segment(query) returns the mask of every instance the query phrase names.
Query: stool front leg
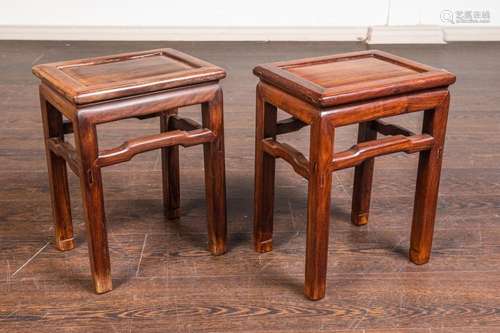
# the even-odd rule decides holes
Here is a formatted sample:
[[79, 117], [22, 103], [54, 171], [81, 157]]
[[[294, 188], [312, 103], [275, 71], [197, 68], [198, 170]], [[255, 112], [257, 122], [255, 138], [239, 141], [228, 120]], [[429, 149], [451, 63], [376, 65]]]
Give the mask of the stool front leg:
[[51, 151], [47, 143], [48, 139], [56, 137], [63, 140], [64, 136], [62, 114], [49, 103], [45, 99], [42, 94], [40, 96], [41, 108], [46, 146], [46, 156], [48, 168], [50, 194], [51, 194], [52, 211], [55, 227], [55, 247], [59, 250], [64, 251], [73, 249], [76, 246], [74, 241], [70, 199], [69, 192], [66, 161]]
[[308, 187], [307, 220], [306, 268], [305, 269], [305, 295], [312, 300], [318, 300], [324, 297], [326, 285], [327, 263], [329, 232], [329, 224], [332, 175], [330, 167], [333, 157], [333, 145], [334, 131], [325, 119], [320, 118], [311, 124], [310, 145], [310, 173]]
[[257, 252], [264, 253], [272, 250], [273, 222], [274, 195], [275, 177], [275, 158], [263, 151], [262, 140], [266, 138], [275, 138], [277, 127], [277, 108], [269, 103], [265, 102], [261, 95], [260, 89], [263, 88], [259, 85], [257, 88], [256, 105], [256, 134], [255, 157], [254, 215], [254, 247]]
[[[179, 148], [176, 144], [175, 146], [165, 147], [161, 149], [162, 165], [163, 196], [163, 200], [167, 218], [172, 219], [177, 219], [180, 215], [180, 198], [179, 153]], [[160, 128], [161, 132], [165, 132], [174, 130], [170, 117], [177, 114], [177, 109], [165, 112], [160, 115]]]
[[94, 286], [97, 293], [103, 293], [112, 290], [112, 284], [110, 262], [106, 226], [102, 182], [101, 172], [100, 168], [93, 166], [98, 154], [98, 147], [96, 130], [95, 125], [88, 123], [83, 117], [79, 117], [79, 124], [75, 128], [75, 137], [77, 148], [81, 161], [81, 170], [80, 181], [83, 204], [84, 204], [84, 214], [87, 231], [87, 238], [91, 270]]
[[420, 152], [418, 170], [417, 182], [415, 196], [414, 209], [409, 256], [410, 260], [416, 264], [424, 264], [429, 261], [431, 252], [436, 212], [443, 151], [445, 137], [449, 103], [449, 94], [441, 105], [434, 110], [428, 110], [424, 112], [423, 128], [422, 132], [434, 136], [434, 145], [431, 150], [424, 151]]
[[207, 206], [208, 226], [208, 236], [209, 250], [215, 255], [220, 255], [226, 252], [227, 225], [226, 216], [225, 162], [223, 120], [223, 99], [222, 90], [219, 88], [213, 100], [207, 103], [202, 104], [202, 117], [203, 127], [211, 130], [216, 136], [215, 140], [204, 144], [204, 158], [205, 180]]
[[[356, 167], [355, 168], [354, 183], [353, 187], [352, 206], [351, 220], [353, 224], [360, 226], [368, 223], [368, 218], [369, 214], [371, 193], [372, 184], [375, 158], [368, 159]], [[374, 140], [377, 138], [377, 131], [371, 126], [370, 122], [359, 123], [357, 143]]]

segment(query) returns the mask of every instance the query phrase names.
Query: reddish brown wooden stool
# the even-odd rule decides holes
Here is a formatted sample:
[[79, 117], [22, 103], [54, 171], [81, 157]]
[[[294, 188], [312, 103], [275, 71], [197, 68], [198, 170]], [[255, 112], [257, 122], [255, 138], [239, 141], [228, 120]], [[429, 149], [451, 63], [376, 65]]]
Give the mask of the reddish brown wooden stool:
[[[40, 65], [33, 67], [33, 73], [41, 79], [40, 89], [41, 109], [43, 119], [51, 195], [56, 235], [56, 247], [63, 251], [74, 248], [73, 231], [67, 177], [66, 162], [79, 177], [83, 200], [91, 269], [96, 293], [103, 293], [112, 289], [112, 284], [103, 199], [101, 168], [130, 160], [136, 154], [161, 148], [162, 162], [164, 204], [169, 218], [177, 218], [179, 214], [179, 172], [178, 145], [187, 146], [203, 144], [208, 221], [209, 249], [214, 255], [225, 253], [226, 230], [225, 173], [223, 126], [223, 96], [218, 81], [226, 76], [223, 69], [172, 49], [162, 49], [149, 51]], [[160, 116], [160, 133], [132, 139], [115, 148], [99, 151], [96, 125], [133, 117], [141, 119]], [[202, 126], [189, 119], [178, 118], [177, 108], [201, 103], [202, 109]], [[74, 133], [75, 148], [63, 138], [66, 133]]]
[[[352, 208], [352, 221], [356, 226], [368, 223], [368, 218], [374, 161], [374, 157], [398, 152], [413, 153], [420, 152], [409, 258], [415, 264], [425, 264], [429, 259], [430, 255], [449, 102], [448, 86], [455, 82], [455, 76], [448, 72], [379, 51], [365, 51], [317, 58], [280, 62], [257, 66], [253, 72], [261, 79], [257, 87], [254, 228], [254, 239], [256, 252], [272, 251], [275, 158], [282, 158], [290, 164], [296, 172], [308, 180], [307, 233], [305, 278], [305, 296], [316, 301], [325, 296], [332, 172], [342, 169], [355, 166], [355, 173]], [[277, 140], [277, 136], [297, 130], [310, 124], [310, 137], [309, 160], [294, 148]], [[424, 111], [422, 134], [415, 134], [401, 127], [385, 123], [378, 119], [418, 111]], [[345, 151], [334, 152], [334, 128], [359, 123], [358, 144]], [[291, 118], [277, 122], [277, 107], [290, 114]], [[377, 140], [377, 132], [388, 136]]]

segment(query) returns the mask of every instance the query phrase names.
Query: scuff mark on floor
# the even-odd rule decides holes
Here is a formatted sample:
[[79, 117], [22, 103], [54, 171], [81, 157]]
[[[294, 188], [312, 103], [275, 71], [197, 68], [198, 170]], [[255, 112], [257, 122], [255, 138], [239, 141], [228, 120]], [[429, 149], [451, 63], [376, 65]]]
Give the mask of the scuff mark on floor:
[[137, 267], [135, 276], [137, 277], [139, 276], [140, 268], [140, 267], [142, 260], [145, 248], [148, 236], [147, 232], [144, 237], [143, 243], [140, 255], [139, 261]]
[[44, 246], [41, 248], [31, 257], [22, 265], [11, 275], [11, 279], [13, 277], [25, 267], [39, 255], [50, 243], [51, 242], [46, 242]]
[[31, 64], [32, 66], [38, 63], [39, 59], [40, 60], [44, 57], [45, 53], [43, 52], [36, 58], [35, 58]]

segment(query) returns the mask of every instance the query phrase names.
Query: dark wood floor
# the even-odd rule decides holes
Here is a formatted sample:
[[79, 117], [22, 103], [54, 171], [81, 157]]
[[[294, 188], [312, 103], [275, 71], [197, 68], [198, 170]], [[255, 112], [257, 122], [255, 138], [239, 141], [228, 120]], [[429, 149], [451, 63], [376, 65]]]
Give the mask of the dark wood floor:
[[[465, 332], [500, 332], [500, 139], [500, 43], [427, 46], [386, 46], [381, 49], [451, 70], [459, 78], [452, 91], [452, 101], [433, 252], [430, 264], [416, 267], [407, 260], [417, 156], [399, 155], [377, 159], [370, 225], [358, 228], [349, 223], [353, 171], [342, 171], [334, 176], [332, 219], [327, 297], [319, 303], [306, 300], [302, 294], [305, 246], [306, 183], [282, 162], [278, 162], [274, 252], [260, 255], [251, 250], [255, 83], [250, 69], [257, 63], [365, 49], [362, 43], [271, 43], [21, 42], [0, 42], [0, 243], [0, 332], [336, 332], [365, 333], [385, 332], [426, 333]], [[206, 251], [205, 212], [201, 147], [181, 149], [182, 217], [178, 223], [166, 221], [162, 214], [159, 152], [146, 153], [125, 164], [104, 170], [105, 191], [113, 276], [115, 289], [101, 297], [92, 293], [79, 190], [74, 175], [70, 180], [77, 249], [62, 254], [53, 248], [49, 197], [36, 83], [30, 68], [32, 64], [159, 47], [175, 47], [228, 69], [228, 78], [224, 81], [230, 251], [223, 257], [213, 257]], [[102, 126], [100, 147], [112, 147], [133, 136], [159, 131], [157, 119], [141, 121], [133, 120]], [[339, 129], [336, 147], [346, 148], [355, 142], [355, 128]], [[289, 136], [289, 142], [307, 152], [307, 129]], [[400, 117], [400, 123], [417, 129], [420, 115]], [[200, 110], [192, 108], [180, 111], [195, 116]]]

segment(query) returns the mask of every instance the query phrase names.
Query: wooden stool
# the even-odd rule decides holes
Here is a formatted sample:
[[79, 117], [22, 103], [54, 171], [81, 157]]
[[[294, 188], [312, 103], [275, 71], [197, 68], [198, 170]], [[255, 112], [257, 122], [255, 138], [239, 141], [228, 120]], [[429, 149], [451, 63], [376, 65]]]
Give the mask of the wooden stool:
[[[33, 73], [41, 79], [40, 94], [49, 176], [49, 180], [56, 234], [56, 248], [62, 251], [74, 249], [74, 243], [66, 164], [79, 176], [83, 201], [91, 269], [96, 293], [103, 293], [112, 290], [112, 284], [103, 199], [101, 168], [130, 160], [136, 154], [161, 148], [164, 204], [169, 218], [177, 218], [179, 214], [179, 168], [178, 145], [187, 146], [204, 144], [204, 158], [208, 223], [209, 249], [215, 256], [225, 253], [226, 230], [225, 173], [223, 126], [223, 96], [218, 81], [226, 76], [221, 68], [172, 49], [162, 49], [149, 51], [40, 65], [33, 67]], [[133, 117], [141, 119], [160, 116], [160, 133], [132, 139], [115, 148], [99, 151], [96, 125]], [[177, 108], [201, 103], [203, 124], [177, 117]], [[66, 133], [74, 133], [76, 149], [63, 139]], [[68, 120], [63, 120], [63, 114]]]
[[[255, 249], [259, 252], [272, 251], [275, 158], [282, 158], [290, 164], [297, 173], [308, 180], [307, 231], [305, 280], [305, 295], [312, 300], [322, 299], [325, 295], [332, 172], [342, 169], [355, 166], [352, 212], [352, 222], [356, 225], [365, 225], [368, 219], [374, 162], [374, 157], [398, 152], [413, 153], [420, 152], [409, 258], [416, 264], [425, 264], [429, 259], [431, 249], [449, 101], [448, 86], [455, 82], [455, 76], [448, 72], [379, 51], [365, 51], [317, 58], [280, 62], [257, 66], [253, 72], [261, 79], [257, 87], [254, 230]], [[276, 140], [277, 135], [292, 132], [311, 124], [310, 136], [309, 160], [293, 147]], [[383, 122], [378, 119], [418, 111], [424, 111], [422, 134], [415, 134], [406, 129]], [[358, 144], [345, 151], [334, 153], [334, 128], [359, 123]], [[290, 114], [291, 118], [277, 122], [277, 107]], [[389, 136], [378, 140], [377, 133]]]

